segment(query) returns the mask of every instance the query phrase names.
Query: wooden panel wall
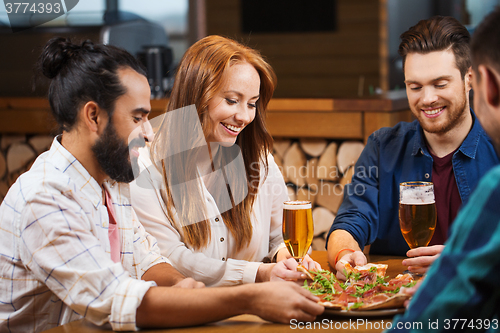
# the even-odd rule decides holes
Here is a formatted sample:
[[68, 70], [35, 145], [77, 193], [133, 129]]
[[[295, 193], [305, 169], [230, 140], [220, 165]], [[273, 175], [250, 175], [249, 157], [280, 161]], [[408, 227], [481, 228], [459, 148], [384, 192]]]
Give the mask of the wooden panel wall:
[[36, 96], [43, 97], [47, 96], [48, 81], [43, 79], [42, 74], [36, 82], [35, 91], [33, 91], [33, 79], [36, 72], [34, 69], [37, 60], [42, 51], [44, 45], [53, 37], [69, 37], [73, 42], [77, 43], [90, 38], [95, 44], [99, 42], [99, 27], [88, 27], [76, 28], [72, 31], [64, 28], [55, 27], [55, 28], [43, 30], [31, 29], [16, 33], [11, 33], [10, 29], [4, 30], [0, 30], [0, 46], [2, 49], [0, 52], [0, 96], [27, 96], [31, 97]]
[[337, 28], [336, 32], [263, 34], [259, 33], [245, 34], [241, 32], [240, 0], [206, 0], [207, 34], [218, 34], [233, 38], [259, 50], [268, 60], [276, 71], [278, 78], [278, 85], [274, 97], [357, 97], [360, 80], [364, 77], [363, 95], [368, 95], [369, 86], [384, 88], [386, 78], [380, 53], [381, 43], [385, 43], [383, 23], [385, 0], [337, 0]]

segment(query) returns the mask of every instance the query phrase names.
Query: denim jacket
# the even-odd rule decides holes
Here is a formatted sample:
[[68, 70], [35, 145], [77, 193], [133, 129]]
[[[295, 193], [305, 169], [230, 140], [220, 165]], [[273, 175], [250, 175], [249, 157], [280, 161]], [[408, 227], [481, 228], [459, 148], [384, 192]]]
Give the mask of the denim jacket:
[[[402, 122], [391, 128], [383, 128], [373, 133], [369, 138], [366, 145], [355, 166], [355, 172], [351, 183], [344, 188], [344, 199], [328, 235], [336, 229], [343, 229], [350, 233], [363, 249], [365, 245], [371, 244], [370, 253], [397, 255], [404, 255], [409, 248], [400, 231], [398, 214], [399, 204], [399, 183], [407, 181], [431, 181], [433, 160], [427, 148], [420, 123], [416, 120], [410, 123]], [[452, 161], [454, 173], [462, 204], [466, 203], [481, 177], [490, 169], [500, 162], [491, 141], [472, 112], [473, 125], [467, 137], [453, 156]]]

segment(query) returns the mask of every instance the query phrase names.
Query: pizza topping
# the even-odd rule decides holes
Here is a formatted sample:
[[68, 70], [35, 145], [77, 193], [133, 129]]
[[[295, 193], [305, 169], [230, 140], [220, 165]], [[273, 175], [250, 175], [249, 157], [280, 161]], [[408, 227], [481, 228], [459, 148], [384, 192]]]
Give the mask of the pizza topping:
[[376, 283], [377, 277], [384, 277], [388, 266], [384, 264], [368, 264], [361, 266], [352, 267], [349, 262], [344, 262], [344, 274], [347, 280], [352, 283], [361, 281], [365, 283], [370, 284]]
[[360, 267], [356, 267], [346, 264], [345, 275], [348, 280], [344, 283], [338, 280], [333, 273], [327, 270], [309, 271], [313, 277], [312, 282], [304, 281], [304, 287], [309, 290], [315, 295], [320, 296], [320, 303], [331, 308], [337, 308], [347, 310], [356, 310], [382, 308], [386, 304], [392, 306], [402, 306], [404, 302], [410, 296], [400, 293], [401, 287], [410, 287], [416, 284], [410, 274], [400, 275], [393, 279], [389, 280], [384, 276], [388, 265], [380, 265], [370, 264]]
[[363, 302], [357, 302], [353, 304], [350, 308], [352, 310], [359, 308], [364, 306], [366, 304]]
[[335, 276], [332, 272], [325, 270], [320, 270], [318, 271], [309, 271], [313, 276], [313, 281], [309, 287], [306, 280], [303, 285], [315, 295], [330, 294], [334, 295], [342, 292], [346, 288]]

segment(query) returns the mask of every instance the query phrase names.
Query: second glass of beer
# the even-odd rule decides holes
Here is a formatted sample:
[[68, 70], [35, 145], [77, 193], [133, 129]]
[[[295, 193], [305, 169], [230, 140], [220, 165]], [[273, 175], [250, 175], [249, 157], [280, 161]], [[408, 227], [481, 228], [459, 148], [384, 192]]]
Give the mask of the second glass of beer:
[[311, 209], [312, 205], [310, 201], [285, 201], [283, 208], [283, 225], [282, 223], [283, 237], [284, 241], [291, 256], [300, 262], [307, 252], [312, 242], [314, 234], [314, 228]]
[[411, 181], [413, 182], [405, 182], [400, 184], [400, 191], [399, 214], [400, 228], [405, 239], [411, 249], [428, 245], [434, 233], [437, 219], [433, 182]]

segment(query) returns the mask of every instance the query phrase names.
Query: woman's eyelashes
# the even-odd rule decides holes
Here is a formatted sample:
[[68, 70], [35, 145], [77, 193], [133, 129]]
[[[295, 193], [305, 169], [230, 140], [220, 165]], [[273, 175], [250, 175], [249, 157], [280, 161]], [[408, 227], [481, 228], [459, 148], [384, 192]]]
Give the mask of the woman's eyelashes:
[[[226, 102], [230, 105], [233, 105], [238, 103], [240, 101], [233, 99], [229, 98], [225, 98]], [[255, 103], [247, 103], [248, 107], [252, 108], [256, 108], [256, 103], [258, 102], [253, 102]]]

